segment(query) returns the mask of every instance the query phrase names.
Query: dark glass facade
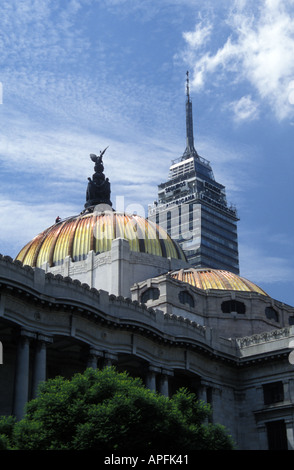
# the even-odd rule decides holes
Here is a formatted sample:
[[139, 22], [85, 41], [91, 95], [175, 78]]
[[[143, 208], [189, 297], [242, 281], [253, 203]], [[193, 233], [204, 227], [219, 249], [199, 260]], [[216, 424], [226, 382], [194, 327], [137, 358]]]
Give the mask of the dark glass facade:
[[149, 207], [149, 218], [163, 227], [174, 239], [178, 241], [185, 253], [189, 262], [195, 267], [204, 267], [228, 270], [238, 274], [239, 270], [237, 227], [238, 218], [235, 209], [227, 205], [225, 187], [215, 181], [209, 162], [196, 155], [179, 160], [171, 165], [168, 181], [159, 185], [158, 190], [158, 202]]

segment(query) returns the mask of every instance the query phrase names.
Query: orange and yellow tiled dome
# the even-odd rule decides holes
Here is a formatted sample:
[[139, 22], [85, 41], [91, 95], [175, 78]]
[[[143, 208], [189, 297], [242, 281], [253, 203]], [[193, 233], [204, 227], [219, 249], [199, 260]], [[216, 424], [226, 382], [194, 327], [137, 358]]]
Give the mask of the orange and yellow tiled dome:
[[55, 266], [63, 263], [64, 259], [68, 256], [75, 262], [86, 258], [88, 253], [92, 250], [97, 254], [111, 250], [112, 242], [115, 238], [126, 238], [129, 242], [131, 251], [151, 254], [164, 257], [185, 260], [185, 255], [181, 249], [161, 227], [137, 215], [128, 215], [110, 210], [103, 213], [83, 213], [77, 216], [70, 217], [53, 225], [38, 235], [21, 250], [15, 259], [34, 267], [39, 267], [48, 262], [50, 266]]
[[266, 292], [264, 291], [258, 286], [252, 282], [238, 275], [228, 271], [217, 269], [201, 269], [190, 268], [186, 269], [181, 269], [170, 273], [170, 276], [175, 279], [189, 284], [200, 289], [205, 290], [215, 289], [216, 290], [229, 290], [247, 292], [255, 292], [267, 296]]

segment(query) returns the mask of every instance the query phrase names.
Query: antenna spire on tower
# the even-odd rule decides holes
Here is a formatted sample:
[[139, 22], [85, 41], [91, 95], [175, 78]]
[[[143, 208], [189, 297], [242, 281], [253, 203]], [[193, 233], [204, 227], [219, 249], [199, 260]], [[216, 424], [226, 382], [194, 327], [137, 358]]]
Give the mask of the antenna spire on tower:
[[186, 74], [187, 77], [186, 82], [186, 94], [189, 101], [190, 96], [189, 83], [189, 71], [187, 71]]
[[192, 102], [190, 98], [190, 90], [189, 75], [189, 71], [187, 71], [186, 74], [187, 78], [186, 79], [186, 94], [187, 98], [186, 103], [186, 148], [184, 153], [183, 156], [184, 159], [188, 158], [192, 156], [198, 156], [198, 155], [194, 147], [193, 124], [192, 106]]

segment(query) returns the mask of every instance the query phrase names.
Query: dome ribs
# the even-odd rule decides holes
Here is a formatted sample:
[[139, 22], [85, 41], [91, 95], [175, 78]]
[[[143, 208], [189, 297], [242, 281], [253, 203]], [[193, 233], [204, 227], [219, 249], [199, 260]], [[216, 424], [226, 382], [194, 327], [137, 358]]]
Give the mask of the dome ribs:
[[69, 237], [68, 254], [73, 261], [73, 248], [74, 240], [76, 229], [80, 219], [78, 217], [76, 220], [71, 222], [71, 229]]
[[129, 241], [130, 251], [186, 261], [186, 257], [175, 241], [158, 225], [140, 216], [106, 211], [101, 213], [93, 212], [88, 212], [67, 218], [53, 225], [38, 235], [30, 242], [22, 248], [16, 258], [25, 264], [40, 267], [46, 262], [52, 267], [63, 263], [65, 258], [69, 256], [73, 262], [85, 259], [92, 249], [96, 254], [111, 250], [113, 240], [120, 237]]
[[267, 293], [254, 283], [229, 271], [213, 269], [199, 269], [191, 267], [189, 268], [183, 269], [170, 273], [171, 277], [177, 280], [190, 284], [190, 285], [203, 290], [222, 290], [244, 292], [253, 292], [267, 296]]
[[58, 237], [62, 229], [65, 225], [65, 224], [69, 222], [63, 222], [59, 227], [58, 229], [54, 231], [54, 234], [53, 239], [51, 243], [48, 260], [49, 265], [51, 268], [54, 264], [54, 252]]

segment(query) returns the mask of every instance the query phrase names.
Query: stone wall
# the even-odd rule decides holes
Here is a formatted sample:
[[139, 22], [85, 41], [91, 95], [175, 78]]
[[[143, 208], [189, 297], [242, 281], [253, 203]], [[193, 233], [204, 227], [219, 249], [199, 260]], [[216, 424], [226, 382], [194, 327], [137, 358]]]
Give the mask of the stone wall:
[[[0, 340], [3, 345], [3, 363], [0, 367], [0, 414], [15, 414], [19, 419], [22, 415], [26, 401], [35, 396], [37, 383], [58, 374], [70, 377], [73, 373], [83, 371], [87, 367], [103, 367], [112, 363], [120, 370], [128, 370], [131, 374], [140, 376], [147, 387], [165, 394], [174, 393], [179, 386], [187, 386], [200, 398], [212, 404], [213, 420], [226, 426], [240, 449], [267, 449], [266, 422], [280, 419], [286, 422], [289, 449], [293, 447], [293, 407], [294, 401], [293, 368], [288, 359], [291, 349], [288, 345], [294, 336], [292, 327], [235, 339], [222, 337], [217, 330], [182, 316], [149, 307], [127, 297], [114, 295], [102, 290], [98, 290], [81, 281], [48, 273], [41, 269], [25, 267], [7, 257], [0, 257]], [[264, 384], [282, 381], [285, 393], [281, 402], [265, 405], [261, 391]]]

